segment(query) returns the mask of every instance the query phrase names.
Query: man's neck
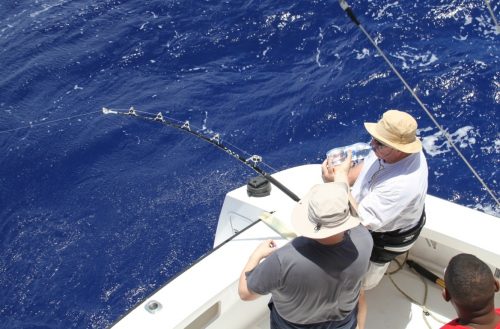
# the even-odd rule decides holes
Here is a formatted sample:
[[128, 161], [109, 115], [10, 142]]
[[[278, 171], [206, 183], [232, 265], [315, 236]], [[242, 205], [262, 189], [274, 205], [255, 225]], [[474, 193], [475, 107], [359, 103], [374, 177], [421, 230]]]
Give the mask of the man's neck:
[[341, 232], [341, 233], [325, 238], [321, 239], [316, 239], [317, 242], [324, 245], [334, 245], [342, 241], [343, 241], [345, 232]]
[[479, 329], [495, 329], [500, 323], [500, 315], [496, 314], [494, 306], [493, 306], [486, 309], [480, 310], [476, 312], [461, 314], [458, 321], [460, 324], [465, 325], [472, 328]]

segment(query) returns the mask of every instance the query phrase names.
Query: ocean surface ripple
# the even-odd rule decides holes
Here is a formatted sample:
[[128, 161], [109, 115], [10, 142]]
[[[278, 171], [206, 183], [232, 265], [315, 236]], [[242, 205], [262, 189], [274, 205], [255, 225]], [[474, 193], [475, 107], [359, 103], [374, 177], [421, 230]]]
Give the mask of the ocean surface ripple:
[[[134, 106], [142, 111], [167, 115], [208, 133], [219, 133], [224, 142], [247, 154], [260, 154], [268, 166], [276, 171], [295, 165], [321, 162], [328, 149], [369, 139], [361, 123], [376, 120], [389, 108], [405, 109], [416, 117], [430, 167], [429, 193], [498, 216], [499, 208], [358, 28], [351, 23], [336, 1], [319, 0], [286, 2], [255, 1], [19, 0], [0, 3], [0, 216], [1, 243], [0, 276], [0, 328], [107, 328], [125, 312], [211, 249], [219, 211], [226, 192], [243, 184], [255, 173], [205, 142], [174, 129], [126, 117], [101, 114], [101, 107], [124, 109]], [[360, 20], [491, 189], [498, 196], [500, 74], [499, 65], [499, 37], [483, 0], [459, 0], [450, 2], [414, 1], [354, 1], [349, 2]], [[498, 18], [500, 9], [497, 2], [491, 4]]]

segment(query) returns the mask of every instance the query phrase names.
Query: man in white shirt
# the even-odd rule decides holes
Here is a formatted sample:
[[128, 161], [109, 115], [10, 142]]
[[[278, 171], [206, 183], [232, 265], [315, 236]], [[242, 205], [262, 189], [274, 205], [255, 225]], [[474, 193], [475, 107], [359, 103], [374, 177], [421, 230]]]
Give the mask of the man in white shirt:
[[[383, 114], [383, 118], [376, 123], [365, 123], [365, 128], [372, 137], [371, 144], [373, 151], [358, 165], [350, 169], [348, 175], [352, 195], [357, 203], [357, 211], [362, 222], [371, 232], [374, 240], [374, 245], [369, 269], [363, 284], [364, 289], [372, 289], [380, 282], [392, 259], [408, 250], [416, 240], [425, 221], [424, 203], [428, 182], [428, 171], [426, 159], [422, 151], [422, 144], [416, 136], [417, 124], [416, 120], [409, 114], [398, 110], [389, 110]], [[345, 163], [331, 169], [325, 160], [322, 166], [323, 181], [327, 182], [335, 181], [335, 172], [345, 170]], [[363, 292], [360, 298], [358, 322], [359, 328], [363, 329], [366, 316], [366, 306]], [[350, 155], [346, 162], [351, 160]]]

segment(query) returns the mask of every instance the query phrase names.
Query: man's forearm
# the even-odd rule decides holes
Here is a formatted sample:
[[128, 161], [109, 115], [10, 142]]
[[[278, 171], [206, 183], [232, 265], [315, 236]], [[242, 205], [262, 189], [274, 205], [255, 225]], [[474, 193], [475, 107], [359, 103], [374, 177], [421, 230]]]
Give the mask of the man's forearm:
[[268, 256], [275, 250], [276, 246], [275, 242], [271, 239], [267, 239], [259, 244], [259, 245], [254, 251], [249, 258], [240, 275], [238, 290], [241, 299], [246, 301], [255, 299], [262, 295], [260, 295], [251, 291], [248, 287], [246, 273], [254, 269], [259, 265], [260, 261]]
[[259, 257], [254, 254], [252, 254], [243, 269], [240, 275], [239, 285], [238, 289], [239, 295], [242, 300], [248, 301], [253, 300], [261, 296], [249, 290], [247, 282], [246, 273], [254, 269], [259, 263], [262, 258]]

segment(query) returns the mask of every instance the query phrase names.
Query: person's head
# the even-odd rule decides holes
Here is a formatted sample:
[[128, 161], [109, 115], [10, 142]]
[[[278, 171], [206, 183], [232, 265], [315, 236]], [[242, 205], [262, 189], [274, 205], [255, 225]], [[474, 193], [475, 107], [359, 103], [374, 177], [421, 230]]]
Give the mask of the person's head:
[[377, 157], [389, 163], [393, 163], [398, 161], [413, 153], [419, 153], [422, 149], [422, 145], [420, 141], [416, 136], [417, 124], [416, 120], [408, 113], [397, 110], [388, 110], [383, 115], [381, 119], [376, 123], [364, 123], [365, 128], [372, 137], [371, 145]]
[[494, 277], [490, 268], [482, 261], [475, 256], [470, 254], [458, 254], [451, 259], [446, 269], [444, 279], [446, 287], [443, 292], [444, 299], [451, 302], [460, 317], [468, 317], [478, 311], [482, 311], [486, 309], [494, 309], [494, 295], [499, 289], [499, 283]]
[[346, 183], [339, 182], [314, 185], [304, 198], [295, 207], [292, 214], [292, 223], [298, 235], [300, 235], [319, 240], [340, 234], [360, 224], [359, 218], [353, 215], [349, 200], [349, 189]]

